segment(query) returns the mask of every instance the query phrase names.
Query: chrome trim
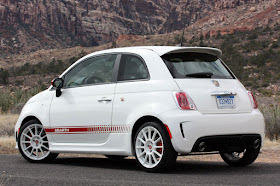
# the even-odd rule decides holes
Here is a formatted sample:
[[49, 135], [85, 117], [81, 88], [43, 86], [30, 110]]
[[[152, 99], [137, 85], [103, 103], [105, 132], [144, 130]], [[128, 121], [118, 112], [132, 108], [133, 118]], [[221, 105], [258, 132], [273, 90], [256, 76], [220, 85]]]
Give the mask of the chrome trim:
[[214, 91], [210, 93], [212, 97], [213, 96], [217, 96], [232, 95], [236, 95], [236, 92], [230, 91]]
[[112, 101], [112, 99], [104, 97], [100, 99], [99, 98], [98, 102], [108, 102]]

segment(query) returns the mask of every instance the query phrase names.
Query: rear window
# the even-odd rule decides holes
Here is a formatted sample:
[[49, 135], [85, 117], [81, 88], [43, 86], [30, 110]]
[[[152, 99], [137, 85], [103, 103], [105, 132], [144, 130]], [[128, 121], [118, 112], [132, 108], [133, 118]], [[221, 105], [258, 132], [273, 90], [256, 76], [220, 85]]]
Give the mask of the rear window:
[[203, 78], [224, 79], [234, 79], [234, 77], [224, 65], [218, 57], [209, 54], [203, 53], [185, 52], [187, 53], [174, 53], [163, 55], [162, 58], [167, 66], [170, 72], [174, 78]]

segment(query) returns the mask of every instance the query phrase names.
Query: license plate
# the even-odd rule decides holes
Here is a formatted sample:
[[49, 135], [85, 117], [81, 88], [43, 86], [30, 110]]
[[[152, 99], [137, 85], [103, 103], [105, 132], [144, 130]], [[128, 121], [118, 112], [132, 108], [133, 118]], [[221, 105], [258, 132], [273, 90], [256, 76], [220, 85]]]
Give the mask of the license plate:
[[217, 103], [218, 110], [219, 109], [234, 109], [235, 107], [235, 101], [234, 96], [218, 96], [216, 97]]

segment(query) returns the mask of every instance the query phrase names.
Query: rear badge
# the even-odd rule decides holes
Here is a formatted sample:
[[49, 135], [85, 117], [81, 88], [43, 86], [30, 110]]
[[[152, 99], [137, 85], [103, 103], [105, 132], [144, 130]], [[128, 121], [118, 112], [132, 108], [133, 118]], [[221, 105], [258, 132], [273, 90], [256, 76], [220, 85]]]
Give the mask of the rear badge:
[[214, 80], [212, 80], [213, 84], [217, 87], [221, 86], [220, 85], [218, 81]]

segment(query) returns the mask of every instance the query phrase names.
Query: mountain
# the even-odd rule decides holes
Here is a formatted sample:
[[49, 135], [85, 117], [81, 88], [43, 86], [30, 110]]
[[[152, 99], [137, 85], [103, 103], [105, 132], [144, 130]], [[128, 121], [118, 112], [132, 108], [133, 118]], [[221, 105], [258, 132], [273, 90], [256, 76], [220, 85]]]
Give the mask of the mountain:
[[[227, 19], [227, 12], [233, 11], [237, 17], [236, 8], [246, 5], [254, 8], [250, 11], [259, 11], [254, 7], [265, 4], [270, 4], [273, 6], [280, 4], [279, 0], [269, 0], [265, 1], [259, 0], [78, 0], [0, 0], [0, 56], [6, 56], [12, 53], [25, 53], [35, 51], [42, 49], [59, 48], [63, 48], [77, 46], [94, 46], [110, 42], [121, 38], [126, 38], [126, 35], [152, 35], [168, 33], [193, 25], [198, 21], [209, 21], [201, 19], [214, 14], [223, 14], [211, 21], [210, 26], [216, 25], [216, 21]], [[193, 29], [198, 29], [194, 26]]]

